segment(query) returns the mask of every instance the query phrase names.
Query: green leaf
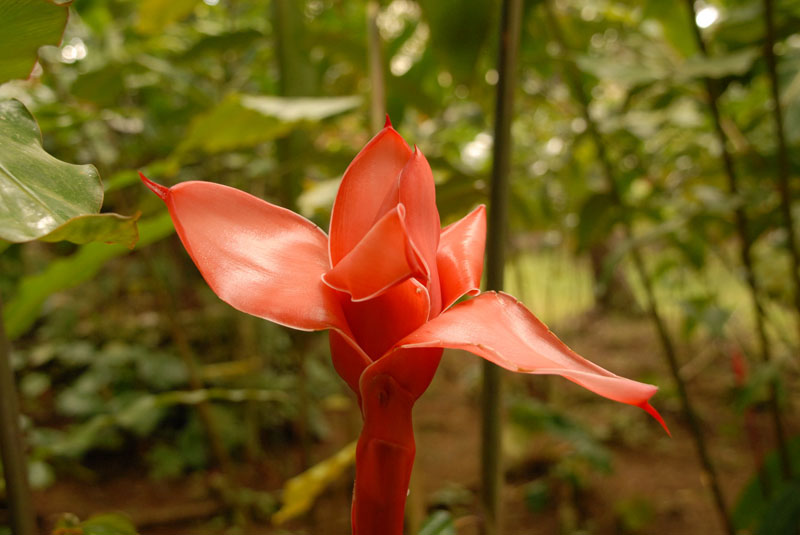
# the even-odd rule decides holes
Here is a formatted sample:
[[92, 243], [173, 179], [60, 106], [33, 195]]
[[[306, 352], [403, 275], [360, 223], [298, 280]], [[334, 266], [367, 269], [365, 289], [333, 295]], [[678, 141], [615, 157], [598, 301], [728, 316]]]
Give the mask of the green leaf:
[[690, 79], [695, 78], [709, 78], [716, 79], [734, 75], [742, 75], [748, 72], [761, 52], [757, 47], [752, 47], [729, 54], [711, 57], [696, 55], [688, 59], [678, 70], [676, 74], [678, 78]]
[[82, 522], [73, 514], [68, 513], [63, 515], [56, 524], [52, 533], [54, 535], [61, 533], [66, 533], [78, 535], [138, 535], [138, 533], [133, 525], [127, 517], [115, 513], [97, 514]]
[[122, 241], [132, 247], [137, 238], [136, 223], [137, 216], [131, 218], [112, 214], [98, 214], [103, 200], [103, 188], [97, 171], [92, 165], [74, 165], [55, 159], [42, 148], [39, 128], [31, 114], [18, 100], [0, 101], [0, 192], [2, 196], [0, 207], [0, 238], [12, 242], [23, 242], [42, 238], [48, 241], [65, 240], [83, 244], [92, 241]]
[[[757, 474], [753, 475], [740, 494], [736, 505], [732, 512], [732, 521], [736, 530], [743, 530], [760, 535], [795, 535], [800, 524], [800, 480], [797, 476], [787, 481], [784, 477], [776, 451], [772, 450], [764, 459], [761, 469], [763, 473], [761, 477]], [[796, 436], [787, 442], [791, 466], [800, 466], [800, 437]], [[761, 487], [762, 477], [768, 485], [767, 494]]]
[[419, 535], [455, 535], [456, 533], [452, 515], [447, 511], [439, 510], [432, 513], [425, 521], [419, 532]]
[[135, 28], [139, 33], [148, 34], [157, 34], [172, 23], [177, 22], [189, 16], [198, 4], [198, 0], [142, 0], [139, 4], [138, 16]]
[[131, 522], [126, 518], [117, 514], [103, 514], [91, 517], [82, 524], [83, 531], [83, 535], [137, 535], [137, 531]]
[[212, 110], [196, 118], [191, 125], [185, 138], [177, 150], [178, 154], [194, 149], [201, 149], [210, 153], [220, 152], [249, 147], [287, 135], [299, 122], [315, 122], [357, 108], [361, 102], [361, 98], [357, 96], [318, 98], [296, 98], [231, 94]]
[[[35, 321], [38, 317], [41, 306], [48, 297], [54, 293], [76, 286], [90, 279], [111, 259], [129, 253], [129, 249], [122, 245], [109, 245], [98, 243], [91, 243], [83, 246], [71, 256], [51, 262], [43, 272], [24, 277], [18, 286], [17, 292], [12, 299], [5, 304], [4, 311], [5, 326], [7, 335], [12, 340], [23, 334]], [[161, 215], [150, 218], [139, 225], [140, 240], [139, 245], [144, 246], [168, 236], [174, 229], [169, 214], [165, 211]]]
[[343, 473], [355, 461], [356, 441], [349, 444], [331, 457], [321, 462], [288, 481], [284, 487], [282, 497], [282, 506], [272, 517], [273, 524], [281, 524], [304, 513], [310, 509], [314, 501], [328, 486], [339, 478]]
[[661, 0], [648, 0], [644, 8], [643, 19], [653, 19], [659, 21], [664, 36], [671, 45], [685, 57], [693, 55], [698, 49], [690, 25], [692, 21], [686, 8], [680, 3], [665, 2]]
[[14, 78], [28, 78], [37, 60], [39, 47], [46, 45], [58, 45], [65, 29], [69, 11], [67, 5], [60, 5], [44, 0], [5, 0], [0, 3], [0, 84]]

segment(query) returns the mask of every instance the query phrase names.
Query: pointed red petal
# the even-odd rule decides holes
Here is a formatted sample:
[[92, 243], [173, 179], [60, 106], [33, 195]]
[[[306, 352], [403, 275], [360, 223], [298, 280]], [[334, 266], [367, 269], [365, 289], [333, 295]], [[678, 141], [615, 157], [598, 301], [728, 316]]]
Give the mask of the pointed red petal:
[[330, 261], [334, 266], [361, 241], [373, 224], [382, 214], [378, 213], [387, 194], [396, 184], [397, 178], [411, 155], [411, 151], [400, 135], [389, 125], [375, 136], [355, 158], [345, 172], [332, 211], [330, 229]]
[[477, 295], [479, 291], [484, 260], [484, 252], [486, 232], [486, 210], [482, 204], [463, 218], [442, 230], [441, 236], [436, 259], [440, 279], [442, 298], [442, 308], [446, 309], [465, 294]]
[[435, 199], [435, 186], [431, 168], [423, 154], [415, 146], [415, 151], [402, 171], [399, 178], [398, 201], [407, 208], [406, 223], [411, 241], [424, 262], [426, 280], [424, 280], [431, 295], [431, 317], [438, 315], [441, 310], [441, 295], [440, 284], [436, 262], [436, 255], [441, 230], [439, 215]]
[[139, 172], [139, 176], [142, 181], [149, 189], [163, 200], [166, 201], [167, 196], [169, 191], [169, 188], [156, 183], [148, 179], [143, 173]]
[[405, 207], [401, 204], [389, 212], [373, 226], [360, 242], [332, 269], [323, 276], [323, 281], [333, 288], [350, 294], [353, 301], [361, 301], [375, 297], [390, 287], [415, 274], [422, 273], [423, 269], [421, 261], [410, 243], [405, 218]]
[[401, 348], [444, 347], [467, 350], [511, 371], [535, 374], [555, 374], [560, 375], [600, 395], [619, 402], [644, 407], [657, 390], [657, 387], [620, 377], [588, 361], [571, 350], [515, 298], [507, 294], [490, 292], [455, 306], [438, 317], [425, 324], [397, 344]]
[[209, 285], [220, 298], [239, 310], [289, 327], [305, 330], [320, 330], [341, 324], [339, 307], [332, 290], [322, 283], [321, 275], [329, 269], [326, 236], [317, 226], [293, 212], [266, 202], [236, 189], [213, 183], [192, 181], [179, 184], [169, 189], [165, 199], [180, 239]]

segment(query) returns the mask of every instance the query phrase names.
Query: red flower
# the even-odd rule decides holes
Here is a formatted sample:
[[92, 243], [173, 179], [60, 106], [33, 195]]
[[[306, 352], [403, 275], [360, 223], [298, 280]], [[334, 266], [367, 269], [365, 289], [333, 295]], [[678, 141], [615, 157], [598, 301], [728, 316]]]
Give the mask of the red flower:
[[[292, 328], [304, 330], [329, 330], [333, 366], [358, 397], [364, 422], [356, 453], [356, 478], [352, 515], [354, 535], [401, 535], [406, 494], [415, 452], [411, 416], [413, 404], [431, 383], [444, 347], [467, 350], [511, 371], [560, 375], [604, 397], [641, 407], [663, 423], [648, 401], [657, 388], [614, 375], [574, 353], [516, 299], [504, 293], [488, 292], [478, 295], [483, 263], [485, 235], [485, 208], [481, 205], [459, 221], [441, 230], [431, 169], [420, 150], [411, 150], [387, 120], [385, 128], [368, 143], [346, 170], [333, 207], [329, 237], [315, 225], [297, 214], [235, 189], [212, 183], [190, 181], [166, 188], [141, 177], [166, 203], [182, 243], [217, 296], [239, 310]], [[476, 297], [451, 307], [465, 294]]]

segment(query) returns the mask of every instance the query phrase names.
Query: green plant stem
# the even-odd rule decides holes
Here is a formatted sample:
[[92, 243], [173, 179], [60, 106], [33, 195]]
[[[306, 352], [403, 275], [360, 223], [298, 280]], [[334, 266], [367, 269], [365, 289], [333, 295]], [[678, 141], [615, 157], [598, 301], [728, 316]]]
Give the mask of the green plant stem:
[[[492, 172], [488, 217], [486, 286], [490, 291], [503, 289], [508, 216], [510, 163], [512, 143], [511, 132], [516, 75], [522, 13], [522, 0], [503, 0], [502, 7], [499, 48]], [[481, 500], [484, 516], [483, 535], [499, 535], [501, 531], [500, 497], [502, 489], [502, 450], [501, 446], [502, 398], [502, 377], [499, 367], [485, 361], [483, 365], [481, 466], [482, 484]]]
[[775, 41], [774, 7], [772, 0], [763, 0], [765, 28], [764, 57], [767, 65], [773, 104], [773, 112], [777, 145], [777, 155], [778, 187], [781, 200], [781, 209], [787, 234], [787, 247], [792, 263], [793, 296], [795, 305], [798, 336], [798, 341], [800, 344], [800, 252], [798, 248], [793, 216], [791, 208], [791, 191], [789, 179], [790, 172], [787, 143], [785, 138], [784, 119], [781, 104], [779, 82], [777, 72], [777, 63], [774, 51]]
[[[750, 224], [743, 204], [738, 204], [734, 212], [736, 230], [740, 244], [740, 260], [744, 269], [746, 282], [749, 290], [761, 360], [768, 365], [772, 360], [771, 347], [766, 330], [766, 316], [757, 280], [755, 275], [752, 251], [753, 241], [750, 234]], [[717, 82], [709, 78], [704, 78], [708, 106], [711, 113], [714, 128], [720, 148], [722, 161], [728, 185], [729, 193], [735, 198], [739, 198], [740, 190], [732, 156], [727, 148], [726, 137], [722, 124], [718, 103], [720, 92]], [[781, 467], [786, 478], [791, 478], [792, 470], [785, 432], [777, 395], [777, 375], [770, 383], [769, 404]], [[693, 0], [686, 0], [697, 45], [702, 55], [708, 57], [708, 51], [700, 29], [695, 22], [696, 14]]]
[[725, 532], [731, 535], [735, 534], [718, 476], [707, 447], [702, 430], [702, 425], [691, 401], [686, 384], [681, 375], [676, 346], [663, 318], [654, 290], [653, 281], [649, 275], [640, 249], [635, 240], [635, 234], [629, 213], [618, 187], [613, 167], [602, 136], [595, 122], [589, 112], [589, 98], [583, 87], [578, 69], [569, 54], [569, 49], [551, 5], [551, 0], [546, 0], [544, 4], [551, 31], [561, 47], [564, 58], [566, 76], [573, 92], [580, 105], [582, 114], [595, 145], [608, 191], [614, 203], [623, 214], [622, 223], [627, 240], [632, 244], [629, 253], [641, 284], [645, 291], [645, 308], [657, 332], [668, 367], [673, 380], [676, 385], [684, 414], [687, 420], [701, 466], [707, 477], [713, 499]]
[[19, 423], [20, 416], [16, 389], [10, 355], [10, 346], [5, 334], [2, 312], [2, 302], [0, 298], [0, 458], [2, 462], [11, 521], [12, 532], [16, 535], [34, 535], [38, 533], [27, 474], [27, 465]]
[[370, 126], [373, 133], [378, 132], [384, 124], [386, 110], [385, 99], [385, 87], [380, 35], [377, 23], [377, 18], [380, 8], [379, 0], [369, 0], [366, 7], [367, 18], [368, 51], [369, 59], [369, 72], [371, 92], [370, 109]]

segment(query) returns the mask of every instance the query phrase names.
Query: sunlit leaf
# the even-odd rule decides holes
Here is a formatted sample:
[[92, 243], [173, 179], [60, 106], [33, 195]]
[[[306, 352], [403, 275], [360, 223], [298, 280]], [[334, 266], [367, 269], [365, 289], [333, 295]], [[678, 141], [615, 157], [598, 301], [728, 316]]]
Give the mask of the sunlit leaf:
[[138, 32], [146, 34], [154, 34], [158, 33], [171, 24], [187, 17], [194, 11], [195, 7], [199, 4], [198, 0], [142, 0], [139, 4], [137, 23], [135, 27]]
[[308, 511], [317, 497], [331, 484], [340, 478], [346, 469], [354, 463], [356, 447], [356, 442], [352, 442], [331, 457], [321, 462], [288, 481], [283, 489], [282, 506], [272, 517], [273, 523], [280, 524], [298, 516]]
[[68, 17], [68, 7], [45, 0], [3, 0], [0, 4], [0, 84], [14, 78], [28, 78], [37, 60], [39, 46], [47, 45], [59, 45]]
[[97, 171], [92, 165], [74, 165], [55, 159], [42, 148], [39, 128], [32, 116], [18, 100], [0, 101], [0, 202], [0, 238], [12, 242], [23, 242], [41, 238], [49, 241], [64, 240], [82, 243], [93, 241], [121, 241], [131, 246], [136, 242], [136, 219], [112, 214], [98, 215], [103, 199], [103, 188]]
[[320, 98], [296, 98], [231, 94], [210, 111], [196, 118], [191, 125], [185, 139], [177, 149], [179, 153], [194, 149], [200, 149], [212, 153], [253, 146], [286, 135], [301, 122], [315, 122], [357, 108], [361, 102], [361, 98], [356, 96]]

